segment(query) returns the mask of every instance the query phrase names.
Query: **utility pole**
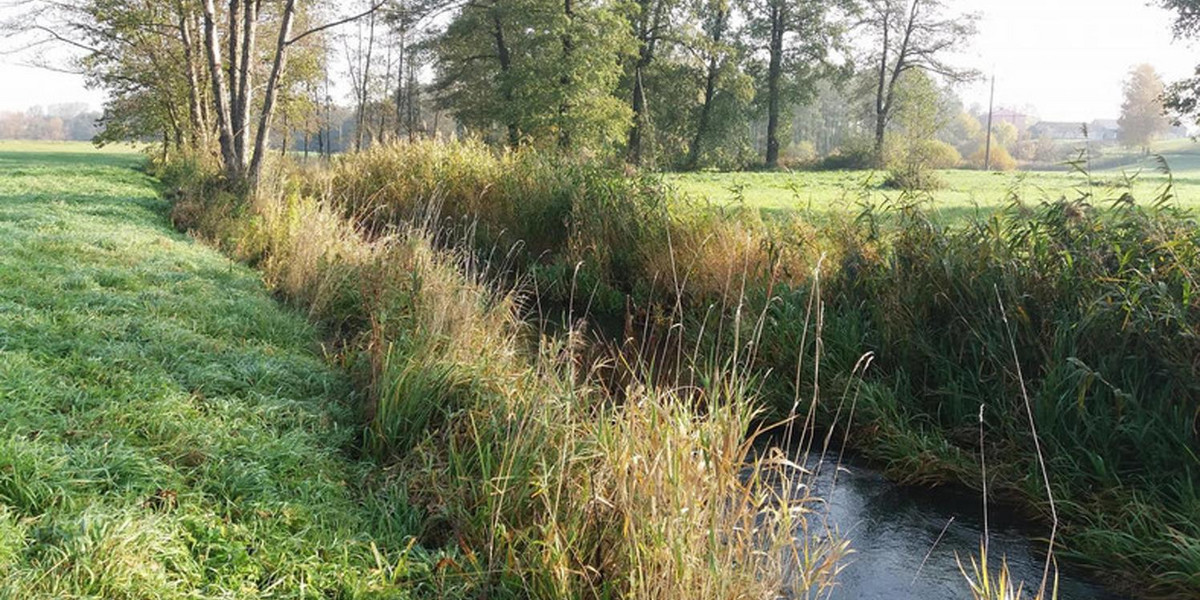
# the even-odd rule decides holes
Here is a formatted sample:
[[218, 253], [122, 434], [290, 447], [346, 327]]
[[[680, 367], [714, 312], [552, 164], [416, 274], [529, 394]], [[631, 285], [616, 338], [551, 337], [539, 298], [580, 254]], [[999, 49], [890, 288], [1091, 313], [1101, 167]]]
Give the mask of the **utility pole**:
[[988, 144], [984, 145], [983, 158], [983, 170], [991, 170], [991, 116], [996, 106], [996, 70], [991, 70], [991, 95], [988, 99]]

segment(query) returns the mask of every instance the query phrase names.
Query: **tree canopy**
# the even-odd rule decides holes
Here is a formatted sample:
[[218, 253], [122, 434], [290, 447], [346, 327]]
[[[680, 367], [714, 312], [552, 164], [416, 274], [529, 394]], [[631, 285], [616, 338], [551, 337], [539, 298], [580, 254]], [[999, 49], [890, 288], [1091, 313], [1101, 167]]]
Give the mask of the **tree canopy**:
[[1165, 87], [1161, 78], [1152, 65], [1142, 64], [1133, 69], [1124, 85], [1124, 98], [1119, 124], [1120, 128], [1119, 133], [1122, 143], [1130, 147], [1139, 147], [1148, 149], [1151, 142], [1170, 128], [1163, 100]]

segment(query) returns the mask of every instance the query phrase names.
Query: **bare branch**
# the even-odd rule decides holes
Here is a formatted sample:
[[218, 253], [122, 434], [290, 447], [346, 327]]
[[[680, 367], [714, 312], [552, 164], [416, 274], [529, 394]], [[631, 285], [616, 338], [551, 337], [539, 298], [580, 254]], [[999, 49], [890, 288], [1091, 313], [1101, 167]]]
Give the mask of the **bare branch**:
[[305, 38], [320, 32], [348, 24], [371, 15], [386, 4], [386, 0], [380, 0], [373, 4], [366, 10], [358, 14], [313, 28], [299, 34], [286, 41], [284, 45], [289, 46]]

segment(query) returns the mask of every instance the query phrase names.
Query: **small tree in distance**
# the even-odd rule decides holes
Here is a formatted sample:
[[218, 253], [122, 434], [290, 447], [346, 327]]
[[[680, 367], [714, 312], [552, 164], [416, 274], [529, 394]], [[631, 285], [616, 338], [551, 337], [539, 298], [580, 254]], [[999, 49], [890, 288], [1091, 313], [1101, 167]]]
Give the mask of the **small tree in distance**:
[[1170, 124], [1163, 105], [1164, 83], [1156, 70], [1150, 64], [1142, 64], [1133, 69], [1125, 84], [1119, 135], [1120, 141], [1129, 148], [1138, 147], [1149, 153], [1151, 142], [1168, 130]]

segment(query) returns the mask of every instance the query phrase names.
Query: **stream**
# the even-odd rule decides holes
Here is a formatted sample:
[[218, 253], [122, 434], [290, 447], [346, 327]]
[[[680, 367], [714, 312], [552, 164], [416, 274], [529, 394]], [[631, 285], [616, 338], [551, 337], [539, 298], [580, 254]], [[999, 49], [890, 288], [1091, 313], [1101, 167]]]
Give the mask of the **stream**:
[[[810, 483], [816, 495], [825, 501], [819, 510], [845, 539], [849, 539], [853, 553], [847, 559], [830, 600], [969, 600], [971, 592], [956, 562], [956, 552], [970, 569], [970, 557], [978, 555], [984, 529], [981, 496], [956, 488], [927, 489], [896, 485], [861, 461], [847, 458], [838, 470], [835, 454], [822, 463], [814, 457], [805, 466], [816, 475]], [[1031, 528], [1028, 522], [1011, 512], [993, 507], [988, 510], [989, 548], [992, 572], [999, 568], [1001, 558], [1006, 558], [1014, 580], [1025, 583], [1025, 593], [1036, 592], [1043, 574], [1045, 538], [1050, 532]], [[1129, 600], [1126, 596], [1111, 593], [1060, 561], [1058, 600]]]

